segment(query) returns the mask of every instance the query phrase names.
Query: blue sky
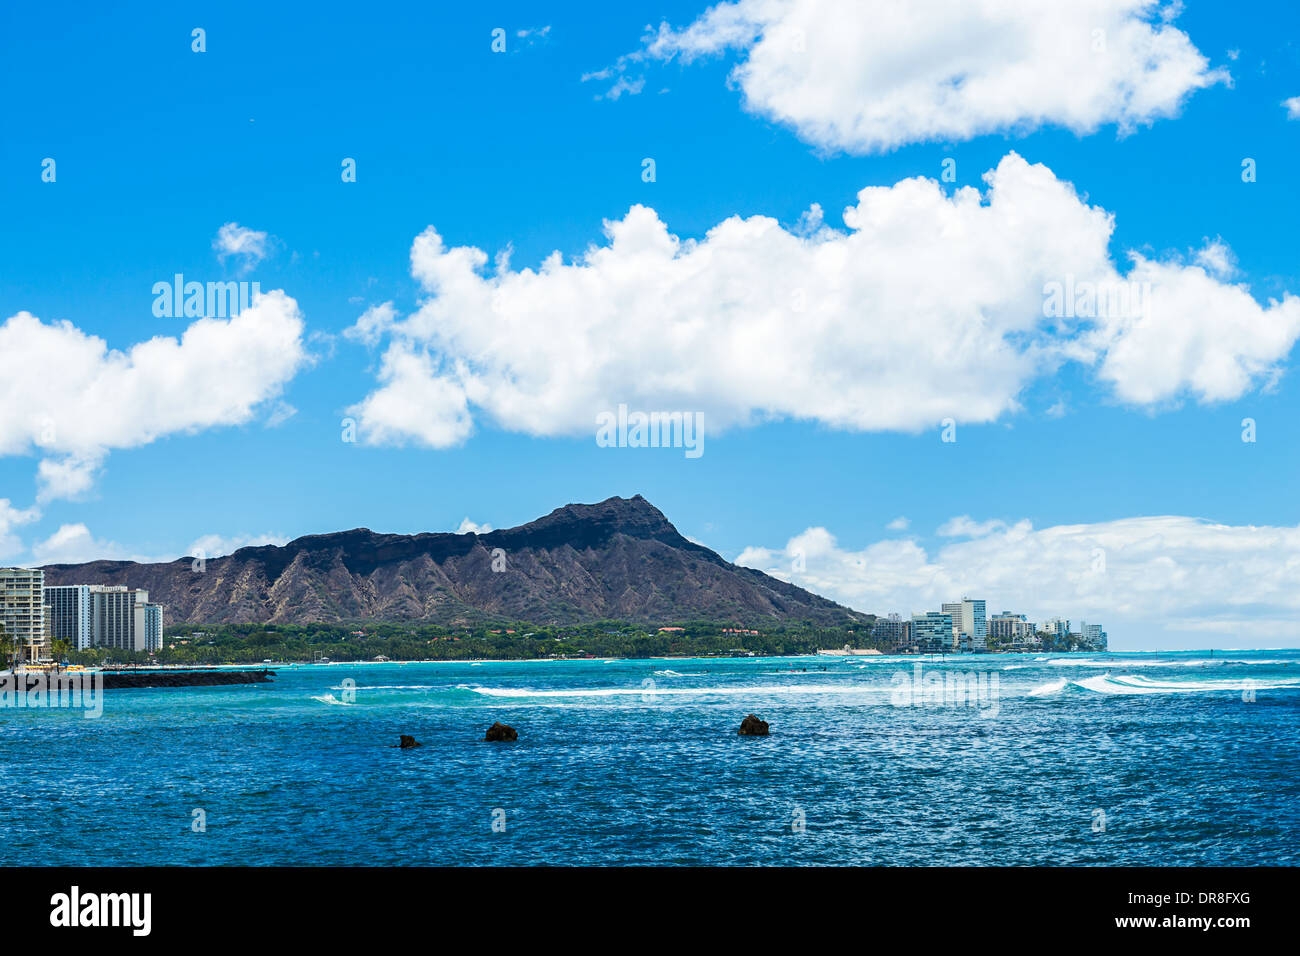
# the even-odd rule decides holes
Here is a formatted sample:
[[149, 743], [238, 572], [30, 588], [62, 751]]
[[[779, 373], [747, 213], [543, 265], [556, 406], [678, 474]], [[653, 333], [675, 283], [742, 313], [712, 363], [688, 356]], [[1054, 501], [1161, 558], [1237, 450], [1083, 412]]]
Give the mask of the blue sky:
[[[1231, 351], [1244, 329], [1286, 320], [1268, 302], [1300, 291], [1294, 224], [1300, 216], [1300, 124], [1282, 104], [1300, 93], [1300, 16], [1292, 4], [1265, 4], [1246, 15], [1231, 4], [1188, 1], [1170, 22], [1219, 75], [1128, 131], [1105, 116], [1088, 131], [1066, 113], [917, 138], [904, 114], [885, 118], [889, 143], [850, 142], [816, 134], [764, 106], [733, 70], [758, 56], [742, 44], [711, 55], [637, 56], [647, 24], [685, 28], [706, 13], [706, 3], [498, 3], [470, 12], [433, 4], [314, 5], [311, 14], [251, 4], [16, 8], [6, 11], [0, 152], [0, 322], [25, 311], [47, 325], [62, 321], [122, 352], [158, 336], [179, 337], [192, 320], [154, 316], [152, 286], [179, 273], [196, 280], [248, 279], [293, 298], [302, 320], [302, 360], [258, 394], [252, 409], [100, 448], [85, 483], [70, 494], [40, 493], [37, 441], [0, 433], [0, 539], [3, 563], [104, 556], [177, 557], [201, 540], [235, 543], [362, 526], [393, 532], [457, 529], [463, 519], [507, 528], [568, 502], [642, 493], [691, 538], [868, 611], [921, 611], [954, 588], [1018, 610], [1106, 622], [1117, 647], [1300, 645], [1297, 396], [1292, 341], [1284, 331], [1247, 382], [1208, 399], [1192, 377], [1151, 400], [1132, 400], [1146, 367], [1130, 362], [1119, 385], [1102, 360], [1058, 359], [1009, 389], [1010, 402], [979, 421], [957, 419], [958, 441], [941, 442], [940, 425], [884, 420], [866, 406], [837, 421], [834, 396], [814, 396], [818, 364], [791, 366], [801, 398], [765, 409], [712, 391], [706, 374], [660, 394], [724, 424], [696, 460], [675, 449], [603, 449], [561, 413], [545, 422], [471, 402], [471, 431], [439, 448], [416, 435], [343, 443], [340, 426], [379, 388], [385, 352], [404, 335], [435, 363], [467, 358], [390, 327], [370, 343], [347, 333], [366, 309], [389, 302], [402, 318], [436, 296], [411, 275], [412, 242], [431, 225], [447, 246], [510, 251], [510, 270], [535, 269], [556, 249], [571, 263], [638, 203], [651, 208], [674, 236], [699, 240], [728, 217], [769, 216], [790, 232], [813, 203], [835, 231], [860, 190], [940, 175], [944, 159], [956, 160], [957, 181], [939, 189], [989, 188], [980, 178], [1013, 151], [1115, 218], [1106, 248], [1121, 274], [1129, 251], [1193, 268], [1196, 252], [1218, 241], [1236, 264], [1218, 284], [1247, 287], [1260, 310], [1223, 329], [1211, 315], [1196, 349]], [[218, 256], [213, 239], [227, 222], [264, 235], [264, 256]], [[1079, 586], [1070, 555], [1106, 538], [1107, 586]], [[836, 357], [832, 377], [875, 378], [897, 358], [888, 351]], [[1160, 611], [1183, 588], [1214, 624]], [[1097, 527], [1061, 552], [1045, 528]], [[20, 395], [20, 412], [39, 418], [54, 399]], [[641, 83], [640, 93], [603, 97], [620, 75]], [[1138, 349], [1154, 369], [1162, 363], [1159, 333]], [[868, 309], [835, 321], [906, 322]], [[147, 417], [158, 403], [138, 397], [121, 414]], [[526, 313], [516, 321], [543, 331], [554, 312]], [[1153, 567], [1170, 575], [1153, 596], [1142, 591]], [[913, 256], [941, 282], [950, 262]], [[988, 525], [973, 535], [953, 530], [960, 515]], [[1215, 543], [1203, 523], [1227, 526], [1232, 544]], [[1157, 530], [1134, 522], [1163, 515], [1184, 520]], [[357, 160], [357, 182], [340, 181], [342, 158]], [[1257, 441], [1242, 442], [1242, 419], [1256, 420]], [[193, 28], [206, 30], [206, 52], [191, 51]], [[43, 158], [56, 160], [56, 182], [41, 181]], [[629, 397], [645, 406], [657, 393], [639, 385]], [[506, 30], [506, 53], [491, 51], [495, 28]], [[1257, 181], [1242, 182], [1245, 157], [1256, 160]], [[644, 158], [655, 160], [655, 182], [642, 181]], [[876, 562], [912, 569], [894, 580]], [[860, 103], [844, 79], [848, 113]], [[1155, 6], [1139, 22], [1162, 23]]]

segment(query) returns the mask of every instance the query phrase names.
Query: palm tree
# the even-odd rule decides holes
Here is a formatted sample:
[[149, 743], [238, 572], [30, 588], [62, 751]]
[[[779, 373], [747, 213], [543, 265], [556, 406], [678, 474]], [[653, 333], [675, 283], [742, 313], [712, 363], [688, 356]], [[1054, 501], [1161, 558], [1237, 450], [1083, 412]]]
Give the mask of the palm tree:
[[[6, 653], [6, 664], [11, 667], [15, 667], [20, 659], [22, 644], [20, 635], [15, 635], [12, 639], [12, 643], [14, 649], [12, 653]], [[11, 642], [5, 639], [6, 630], [3, 623], [0, 623], [0, 647], [7, 647]]]

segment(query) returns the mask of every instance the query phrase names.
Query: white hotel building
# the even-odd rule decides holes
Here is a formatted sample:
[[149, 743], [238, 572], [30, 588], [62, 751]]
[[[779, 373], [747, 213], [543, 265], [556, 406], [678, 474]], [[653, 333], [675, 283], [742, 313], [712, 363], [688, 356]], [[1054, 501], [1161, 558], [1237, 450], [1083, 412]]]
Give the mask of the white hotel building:
[[50, 633], [53, 639], [67, 640], [79, 650], [100, 646], [135, 651], [156, 651], [162, 648], [163, 616], [161, 605], [149, 603], [148, 591], [118, 586], [94, 585], [60, 585], [45, 587], [44, 603], [51, 620]]
[[944, 603], [941, 611], [952, 618], [952, 648], [959, 651], [974, 652], [981, 652], [987, 649], [987, 635], [986, 602], [982, 599], [963, 598], [960, 602]]
[[39, 649], [44, 645], [46, 630], [45, 626], [43, 594], [44, 572], [40, 570], [17, 568], [0, 568], [0, 625], [3, 629], [3, 640], [7, 650], [12, 650], [17, 643], [25, 647], [28, 660], [33, 660], [39, 656]]

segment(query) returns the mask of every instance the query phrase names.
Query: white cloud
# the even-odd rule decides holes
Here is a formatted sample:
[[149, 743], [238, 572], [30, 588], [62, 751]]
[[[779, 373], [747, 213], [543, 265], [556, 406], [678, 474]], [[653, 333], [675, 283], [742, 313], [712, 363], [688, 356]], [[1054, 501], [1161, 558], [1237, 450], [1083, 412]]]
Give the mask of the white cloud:
[[248, 422], [260, 405], [278, 397], [285, 385], [308, 360], [302, 341], [304, 324], [295, 302], [279, 290], [257, 297], [249, 308], [229, 319], [199, 319], [178, 338], [159, 336], [119, 351], [65, 321], [47, 324], [22, 311], [0, 324], [0, 406], [10, 411], [0, 419], [0, 455], [39, 454], [40, 500], [83, 495], [110, 450], [138, 447], [165, 436]]
[[899, 516], [889, 522], [886, 526], [887, 530], [899, 532], [907, 530], [910, 526], [910, 520], [904, 516]]
[[936, 534], [943, 537], [983, 537], [994, 532], [1005, 529], [1005, 522], [994, 519], [983, 522], [975, 522], [968, 514], [950, 519], [937, 529]]
[[0, 561], [12, 558], [23, 551], [22, 541], [12, 532], [17, 527], [34, 522], [40, 518], [40, 512], [37, 508], [21, 509], [14, 507], [9, 499], [0, 497]]
[[246, 272], [257, 266], [269, 254], [268, 233], [240, 226], [237, 222], [230, 222], [221, 226], [212, 244], [213, 248], [218, 254], [218, 258], [223, 262], [232, 257], [236, 259], [241, 270]]
[[345, 330], [344, 335], [348, 339], [361, 342], [367, 345], [376, 345], [382, 336], [390, 331], [397, 317], [396, 309], [391, 301], [370, 307], [362, 314], [354, 325]]
[[271, 407], [264, 422], [264, 428], [276, 428], [293, 418], [298, 412], [297, 408], [281, 400], [277, 400], [271, 404]]
[[30, 550], [30, 563], [34, 565], [73, 564], [104, 560], [134, 561], [144, 563], [165, 563], [184, 557], [197, 557], [212, 558], [231, 554], [242, 547], [265, 545], [284, 545], [289, 539], [286, 535], [272, 533], [232, 535], [207, 534], [196, 539], [183, 554], [144, 554], [133, 552], [115, 542], [96, 538], [84, 522], [63, 524], [48, 538], [33, 544]]
[[72, 455], [62, 459], [45, 459], [39, 462], [37, 471], [38, 491], [37, 500], [42, 503], [57, 499], [75, 499], [83, 497], [92, 487], [102, 465], [102, 459], [93, 456], [88, 458]]
[[[636, 96], [643, 91], [646, 81], [644, 77], [636, 77], [632, 78], [620, 75], [609, 88], [602, 93], [596, 95], [595, 100], [605, 99], [616, 101], [626, 94]], [[596, 77], [589, 75], [582, 77], [584, 81]]]
[[[1034, 529], [1030, 521], [976, 523], [965, 517], [953, 520], [969, 530], [971, 537], [928, 551], [914, 540], [881, 540], [856, 551], [843, 549], [825, 528], [810, 528], [778, 549], [748, 547], [735, 563], [755, 567], [866, 612], [922, 612], [966, 595], [986, 599], [990, 615], [1005, 609], [1025, 613], [1038, 622], [1054, 616], [1106, 624], [1115, 645], [1148, 648], [1193, 633], [1216, 645], [1271, 646], [1300, 643], [1300, 527], [1230, 526], [1190, 517], [1160, 516]], [[805, 570], [795, 573], [800, 552]]]
[[1056, 0], [1046, 3], [1011, 0], [898, 0], [870, 4], [855, 0], [739, 0], [715, 4], [682, 30], [665, 23], [647, 32], [641, 49], [620, 59], [607, 73], [625, 83], [652, 61], [684, 61], [738, 50], [740, 58], [731, 75], [749, 111], [793, 127], [801, 138], [820, 147], [868, 154], [916, 142], [960, 141], [991, 132], [1025, 132], [1044, 125], [1062, 126], [1082, 135], [1114, 123], [1122, 134], [1176, 113], [1190, 92], [1230, 79], [1225, 69], [1213, 70], [1185, 33], [1171, 25], [1179, 10], [1150, 0]]
[[467, 517], [462, 520], [458, 528], [456, 533], [461, 534], [465, 534], [469, 533], [476, 534], [485, 534], [493, 530], [491, 524], [479, 524], [472, 521]]
[[1129, 254], [1134, 264], [1125, 280], [1134, 287], [1149, 283], [1154, 290], [1149, 309], [1101, 318], [1095, 332], [1085, 338], [1102, 356], [1098, 374], [1126, 403], [1149, 404], [1173, 400], [1186, 390], [1205, 403], [1237, 398], [1256, 385], [1270, 383], [1280, 374], [1279, 363], [1288, 355], [1300, 332], [1300, 299], [1290, 295], [1261, 309], [1244, 285], [1227, 285], [1201, 267], [1149, 260], [1138, 254]]
[[516, 31], [516, 36], [520, 39], [526, 40], [530, 43], [538, 41], [543, 41], [547, 39], [552, 28], [550, 24], [539, 28], [532, 28], [520, 29]]
[[437, 373], [433, 359], [403, 343], [393, 343], [384, 356], [379, 376], [381, 387], [346, 411], [361, 424], [363, 440], [368, 444], [404, 444], [411, 440], [429, 447], [442, 448], [460, 444], [469, 436], [473, 427], [465, 392], [460, 384]]
[[1224, 279], [1232, 278], [1238, 272], [1235, 259], [1231, 250], [1220, 237], [1214, 240], [1207, 240], [1204, 246], [1193, 254], [1195, 263], [1201, 266], [1204, 270], [1217, 278]]
[[1289, 120], [1300, 120], [1300, 96], [1285, 99], [1282, 104], [1287, 111]]
[[33, 545], [31, 551], [33, 564], [39, 566], [54, 564], [74, 564], [104, 559], [123, 560], [132, 559], [119, 545], [95, 539], [85, 523], [62, 524], [50, 537]]
[[244, 547], [271, 545], [283, 546], [291, 539], [281, 534], [265, 533], [258, 535], [247, 534], [228, 536], [213, 534], [204, 535], [194, 541], [187, 551], [185, 556], [212, 558], [231, 554]]
[[[474, 247], [448, 247], [431, 226], [412, 244], [412, 272], [429, 296], [414, 314], [400, 320], [387, 303], [364, 314], [348, 335], [366, 342], [387, 338], [376, 390], [351, 409], [365, 442], [446, 446], [465, 440], [480, 414], [506, 429], [539, 436], [593, 434], [596, 414], [625, 402], [632, 409], [702, 411], [711, 432], [770, 419], [801, 419], [856, 430], [914, 430], [936, 426], [947, 416], [964, 423], [990, 422], [1019, 409], [1023, 387], [1071, 359], [1093, 368], [1119, 399], [1140, 404], [1166, 403], [1190, 393], [1206, 401], [1232, 398], [1274, 379], [1300, 332], [1300, 298], [1260, 307], [1243, 286], [1225, 285], [1197, 264], [1131, 255], [1129, 275], [1121, 275], [1108, 253], [1114, 222], [1105, 210], [1088, 205], [1050, 170], [1010, 153], [986, 177], [987, 193], [969, 186], [947, 195], [936, 181], [919, 178], [862, 190], [843, 215], [844, 231], [829, 229], [816, 206], [790, 230], [767, 216], [726, 219], [697, 241], [673, 236], [654, 210], [640, 205], [605, 226], [608, 240], [568, 262], [556, 251], [537, 269], [512, 270], [503, 255], [488, 272], [488, 254]], [[1070, 295], [1079, 317], [1044, 317], [1050, 284], [1101, 292], [1096, 302]], [[1228, 255], [1217, 247], [1201, 260]]]

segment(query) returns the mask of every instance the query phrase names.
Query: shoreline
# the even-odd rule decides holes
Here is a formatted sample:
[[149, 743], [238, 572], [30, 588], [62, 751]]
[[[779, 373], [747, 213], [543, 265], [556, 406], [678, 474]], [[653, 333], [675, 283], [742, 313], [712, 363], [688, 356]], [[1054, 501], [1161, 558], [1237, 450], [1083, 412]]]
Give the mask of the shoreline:
[[[215, 664], [136, 664], [78, 665], [83, 671], [150, 672], [211, 671], [235, 669], [246, 670], [323, 667], [398, 666], [441, 664], [462, 665], [563, 663], [583, 662], [602, 663], [706, 660], [711, 661], [797, 660], [801, 659], [855, 661], [861, 659], [933, 662], [971, 661], [988, 658], [1021, 657], [1039, 657], [1082, 658], [1104, 655], [1147, 655], [1247, 653], [1300, 651], [1300, 647], [1133, 650], [1030, 652], [993, 651], [961, 654], [889, 654], [884, 652], [851, 654], [829, 653], [742, 656], [722, 655], [675, 655], [642, 657], [443, 658], [377, 661], [371, 660], [344, 660], [324, 662], [294, 661], [227, 662]], [[0, 673], [13, 673], [11, 668]]]

